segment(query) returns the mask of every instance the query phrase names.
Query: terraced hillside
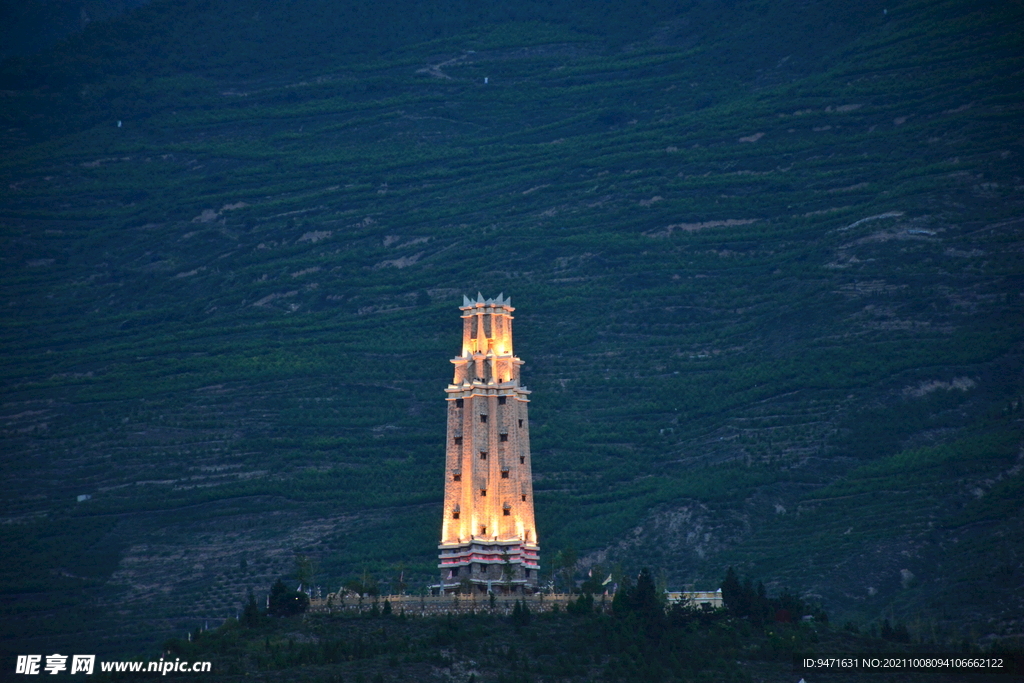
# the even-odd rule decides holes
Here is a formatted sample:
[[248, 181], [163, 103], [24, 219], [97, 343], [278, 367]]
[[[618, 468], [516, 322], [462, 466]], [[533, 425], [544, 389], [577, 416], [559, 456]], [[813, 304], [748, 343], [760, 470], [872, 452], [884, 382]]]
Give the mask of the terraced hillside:
[[[199, 64], [132, 67], [154, 25], [171, 35], [157, 52], [175, 54], [173, 2], [155, 2], [31, 62], [9, 63], [0, 180], [3, 429], [2, 632], [10, 647], [96, 643], [97, 652], [146, 649], [162, 637], [234, 615], [248, 587], [262, 592], [303, 554], [315, 559], [325, 588], [366, 572], [392, 588], [400, 575], [416, 590], [432, 579], [441, 500], [445, 386], [458, 345], [461, 294], [510, 295], [518, 309], [516, 344], [530, 389], [537, 515], [543, 563], [573, 546], [588, 566], [653, 567], [670, 585], [715, 588], [728, 566], [819, 599], [835, 619], [899, 619], [931, 638], [1020, 637], [1024, 604], [1021, 420], [1024, 416], [1024, 201], [1020, 3], [907, 2], [804, 14], [796, 4], [737, 3], [726, 15], [706, 4], [665, 16], [629, 41], [551, 21], [468, 25], [434, 40], [319, 60], [303, 52], [252, 65], [224, 51]], [[213, 31], [203, 10], [180, 21]]]

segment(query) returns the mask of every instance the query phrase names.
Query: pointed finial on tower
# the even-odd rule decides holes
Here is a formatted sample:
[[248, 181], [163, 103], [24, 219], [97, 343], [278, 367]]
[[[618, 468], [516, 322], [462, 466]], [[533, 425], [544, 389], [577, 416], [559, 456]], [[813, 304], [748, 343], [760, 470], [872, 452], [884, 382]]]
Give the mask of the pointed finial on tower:
[[498, 297], [495, 300], [495, 305], [500, 306], [502, 306], [504, 302], [503, 301], [503, 293], [499, 293]]
[[482, 304], [484, 303], [484, 299], [481, 294], [478, 290], [478, 293], [476, 301], [477, 304]]
[[473, 302], [465, 295], [463, 297], [463, 307], [467, 307], [472, 305]]

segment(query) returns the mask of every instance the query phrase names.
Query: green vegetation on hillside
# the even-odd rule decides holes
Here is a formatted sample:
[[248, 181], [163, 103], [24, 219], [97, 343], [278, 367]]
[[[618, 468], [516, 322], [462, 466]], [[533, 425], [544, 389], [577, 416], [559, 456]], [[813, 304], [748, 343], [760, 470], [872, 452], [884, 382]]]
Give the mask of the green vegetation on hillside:
[[[658, 597], [651, 574], [643, 570], [634, 585], [618, 591], [609, 606], [607, 597], [582, 595], [565, 610], [535, 613], [516, 601], [510, 614], [503, 599], [472, 614], [424, 618], [393, 612], [388, 601], [364, 611], [282, 618], [267, 618], [252, 601], [241, 621], [232, 619], [216, 630], [196, 632], [164, 643], [165, 661], [211, 662], [211, 673], [219, 680], [394, 681], [444, 680], [507, 683], [574, 681], [788, 681], [801, 674], [794, 666], [794, 656], [908, 656], [941, 648], [963, 654], [962, 645], [911, 639], [904, 624], [883, 623], [880, 633], [860, 634], [848, 627], [836, 630], [820, 618], [802, 618], [807, 608], [793, 595], [765, 598], [763, 585], [756, 591], [729, 572], [734, 583], [727, 610], [712, 610], [681, 604], [666, 606]], [[957, 681], [952, 673], [900, 671], [898, 681]], [[803, 671], [829, 681], [864, 680], [854, 675]]]
[[620, 20], [595, 9], [574, 21], [561, 4], [520, 3], [489, 18], [488, 3], [451, 7], [420, 23], [421, 6], [405, 23], [324, 15], [328, 3], [157, 2], [86, 31], [42, 55], [4, 62], [0, 186], [4, 462], [0, 621], [7, 642], [95, 643], [113, 650], [151, 645], [159, 635], [234, 616], [238, 594], [289, 573], [297, 554], [315, 558], [330, 590], [361, 571], [422, 586], [435, 579], [448, 358], [457, 353], [461, 294], [510, 295], [517, 309], [515, 340], [530, 390], [536, 502], [543, 563], [573, 545], [589, 563], [651, 564], [672, 583], [712, 588], [729, 565], [819, 598], [832, 613], [871, 622], [883, 614], [964, 635], [1016, 636], [1024, 603], [1020, 449], [1024, 399], [1021, 131], [1020, 4], [916, 1], [842, 9], [793, 2], [673, 5], [657, 2]]

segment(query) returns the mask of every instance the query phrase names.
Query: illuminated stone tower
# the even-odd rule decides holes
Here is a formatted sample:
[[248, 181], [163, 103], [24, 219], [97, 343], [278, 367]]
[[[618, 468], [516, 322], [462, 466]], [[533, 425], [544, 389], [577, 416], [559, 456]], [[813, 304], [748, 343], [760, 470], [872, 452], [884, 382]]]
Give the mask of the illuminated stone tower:
[[442, 593], [452, 593], [469, 584], [469, 589], [479, 593], [532, 593], [537, 587], [539, 570], [537, 537], [534, 520], [527, 391], [520, 383], [521, 360], [514, 355], [512, 343], [512, 305], [502, 295], [485, 301], [479, 293], [475, 302], [464, 296], [462, 352], [451, 361], [455, 367], [453, 383], [447, 387], [447, 429], [444, 508], [439, 555]]

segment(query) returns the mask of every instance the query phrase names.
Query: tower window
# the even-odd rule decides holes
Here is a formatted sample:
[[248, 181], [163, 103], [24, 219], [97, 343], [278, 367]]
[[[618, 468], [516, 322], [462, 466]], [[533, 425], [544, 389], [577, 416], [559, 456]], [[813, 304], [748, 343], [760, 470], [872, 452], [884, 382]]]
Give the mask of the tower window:
[[453, 567], [451, 571], [452, 577], [454, 577], [458, 576], [459, 572], [459, 567]]
[[481, 535], [485, 535], [487, 532], [487, 528], [484, 524], [480, 527], [480, 531]]
[[505, 469], [504, 468], [501, 472], [501, 478], [504, 479], [508, 479], [509, 477], [509, 470]]
[[487, 423], [487, 418], [488, 416], [484, 414], [480, 415], [480, 422], [483, 423]]
[[509, 507], [508, 509], [507, 507], [503, 509], [504, 516], [510, 516], [511, 511]]
[[522, 494], [521, 497], [522, 501], [525, 502], [527, 498], [526, 494]]
[[519, 459], [520, 460], [520, 464], [525, 464], [525, 456], [523, 456], [521, 455]]
[[452, 515], [452, 519], [456, 520], [460, 518], [460, 513], [457, 509], [456, 511], [454, 511]]
[[525, 569], [525, 577], [528, 578], [530, 577], [530, 569]]
[[508, 435], [507, 433], [504, 433], [500, 434], [500, 441], [503, 442], [507, 442], [508, 440]]
[[498, 405], [505, 405], [506, 403], [506, 397], [504, 396], [499, 396], [498, 399]]
[[480, 493], [481, 497], [486, 497], [487, 493], [487, 491], [484, 487], [484, 489], [480, 489]]
[[461, 473], [454, 473], [453, 476], [453, 481], [458, 482], [462, 481], [461, 480]]
[[520, 419], [518, 421], [518, 425], [521, 429], [523, 426], [523, 421], [524, 420]]
[[455, 436], [453, 440], [455, 445], [462, 445], [463, 441], [463, 437], [459, 436]]
[[464, 399], [459, 398], [461, 399], [456, 399], [456, 405], [458, 408], [462, 408], [464, 404]]
[[480, 451], [480, 459], [482, 460], [486, 460], [487, 458], [487, 452], [485, 451]]

